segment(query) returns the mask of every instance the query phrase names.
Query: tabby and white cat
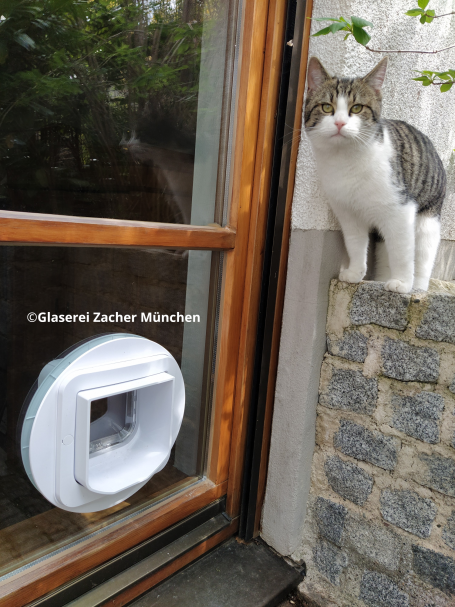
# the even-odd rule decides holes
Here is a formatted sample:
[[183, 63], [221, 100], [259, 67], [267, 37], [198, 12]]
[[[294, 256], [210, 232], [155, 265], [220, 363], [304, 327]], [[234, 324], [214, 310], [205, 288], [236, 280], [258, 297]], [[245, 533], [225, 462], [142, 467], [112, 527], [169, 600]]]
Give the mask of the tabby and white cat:
[[322, 187], [341, 226], [350, 262], [349, 267], [340, 272], [339, 280], [356, 283], [363, 279], [366, 272], [367, 251], [370, 231], [375, 230], [383, 240], [377, 245], [376, 280], [384, 281], [386, 290], [407, 294], [411, 289], [427, 290], [440, 239], [440, 215], [446, 188], [446, 177], [443, 165], [430, 139], [412, 126], [402, 121], [381, 119], [381, 91], [387, 68], [386, 57], [366, 76], [352, 79], [331, 77], [317, 58], [311, 57], [308, 68], [308, 90], [305, 107], [305, 129], [312, 144]]

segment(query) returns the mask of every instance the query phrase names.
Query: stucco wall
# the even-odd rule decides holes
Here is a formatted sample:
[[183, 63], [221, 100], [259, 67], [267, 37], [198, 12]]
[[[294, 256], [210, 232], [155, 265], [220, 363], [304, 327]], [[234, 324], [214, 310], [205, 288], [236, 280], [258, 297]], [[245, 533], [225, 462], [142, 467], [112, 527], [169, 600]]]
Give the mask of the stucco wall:
[[[389, 54], [389, 68], [383, 92], [383, 115], [388, 118], [405, 120], [421, 130], [431, 138], [439, 153], [447, 170], [449, 179], [448, 194], [444, 205], [442, 239], [455, 240], [455, 129], [455, 89], [443, 94], [434, 86], [424, 87], [419, 83], [409, 80], [414, 75], [411, 69], [430, 69], [438, 71], [455, 66], [455, 48], [437, 55], [423, 55]], [[375, 23], [370, 44], [371, 48], [433, 50], [455, 43], [455, 15], [435, 20], [432, 24], [421, 25], [418, 19], [405, 16], [406, 11], [418, 5], [416, 0], [324, 0], [314, 0], [313, 17], [356, 15]], [[292, 217], [292, 229], [340, 229], [319, 187], [313, 155], [307, 137], [303, 133], [298, 158]], [[329, 73], [350, 76], [364, 75], [370, 71], [383, 55], [370, 52], [364, 49], [352, 39], [344, 42], [342, 34], [312, 38], [310, 44], [310, 54], [319, 57]], [[440, 14], [455, 11], [455, 0], [433, 0], [430, 6]], [[312, 32], [319, 30], [324, 24], [313, 22]]]
[[[319, 373], [325, 350], [325, 327], [330, 279], [337, 277], [341, 261], [345, 255], [341, 233], [324, 197], [320, 190], [311, 148], [303, 132], [300, 145], [295, 187], [287, 280], [266, 493], [262, 521], [262, 537], [280, 553], [291, 555], [301, 546], [310, 482], [311, 459], [315, 443], [315, 424]], [[442, 94], [434, 87], [424, 87], [410, 80], [413, 68], [438, 70], [455, 66], [455, 49], [438, 55], [390, 55], [389, 70], [384, 90], [384, 117], [405, 119], [431, 136], [449, 173], [449, 186], [443, 214], [443, 236], [434, 276], [450, 281], [455, 278], [455, 152], [455, 90]], [[418, 4], [415, 0], [314, 0], [313, 16], [359, 16], [372, 21], [376, 26], [371, 44], [373, 48], [407, 48], [428, 49], [441, 48], [455, 42], [455, 15], [424, 26], [416, 19], [406, 17], [404, 13]], [[366, 74], [382, 56], [363, 49], [353, 41], [343, 42], [342, 34], [310, 39], [310, 55], [318, 56], [330, 72], [347, 75]], [[440, 14], [455, 10], [455, 0], [432, 0], [431, 5]], [[321, 26], [313, 23], [314, 31]]]

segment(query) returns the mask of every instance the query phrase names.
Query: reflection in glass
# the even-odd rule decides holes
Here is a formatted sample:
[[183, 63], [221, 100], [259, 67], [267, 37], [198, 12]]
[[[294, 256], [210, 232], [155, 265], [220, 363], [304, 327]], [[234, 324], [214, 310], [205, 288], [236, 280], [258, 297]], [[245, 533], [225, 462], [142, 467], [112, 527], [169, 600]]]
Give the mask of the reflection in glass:
[[127, 440], [132, 434], [135, 428], [136, 422], [136, 412], [137, 390], [92, 401], [90, 409], [90, 443], [89, 450], [90, 456], [110, 447], [112, 447]]
[[229, 86], [225, 82], [228, 30], [233, 25], [227, 0], [21, 0], [6, 0], [2, 3], [0, 28], [0, 209], [97, 217], [105, 217], [179, 223], [196, 223], [192, 201], [202, 193], [193, 191], [196, 171], [210, 186], [198, 200], [210, 223], [214, 221], [223, 98]]
[[[208, 371], [211, 367], [216, 280], [208, 281], [190, 270], [188, 251], [174, 252], [162, 250], [126, 250], [122, 249], [18, 246], [0, 246], [0, 413], [0, 576], [72, 542], [151, 504], [203, 475], [208, 407]], [[187, 404], [181, 430], [167, 465], [138, 492], [124, 502], [104, 511], [84, 514], [70, 513], [54, 507], [33, 486], [23, 468], [20, 452], [21, 410], [29, 392], [43, 368], [81, 341], [99, 334], [120, 332], [137, 334], [157, 342], [170, 352], [181, 367], [184, 378]], [[135, 392], [130, 392], [94, 401], [91, 405], [91, 456], [97, 458], [99, 449], [112, 448], [117, 441], [128, 440], [135, 428]], [[218, 268], [218, 255], [209, 251], [198, 251], [200, 266]], [[90, 320], [47, 322], [47, 312], [53, 317], [76, 315]], [[170, 322], [170, 316], [178, 315], [199, 316], [200, 322]], [[27, 314], [45, 312], [44, 321], [29, 322]]]

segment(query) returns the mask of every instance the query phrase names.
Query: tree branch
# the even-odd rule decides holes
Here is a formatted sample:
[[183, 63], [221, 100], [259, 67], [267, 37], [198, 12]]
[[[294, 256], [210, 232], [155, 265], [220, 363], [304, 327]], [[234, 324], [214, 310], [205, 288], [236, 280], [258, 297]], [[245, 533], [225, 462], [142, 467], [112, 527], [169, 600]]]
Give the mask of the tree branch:
[[410, 50], [389, 50], [391, 49], [385, 50], [373, 49], [366, 45], [364, 46], [368, 51], [378, 53], [400, 53], [423, 54], [436, 54], [450, 49], [455, 48], [455, 44], [451, 45], [442, 49], [430, 51]]
[[451, 15], [455, 14], [455, 11], [451, 12], [445, 14], [439, 15], [435, 15], [433, 19], [435, 19]]

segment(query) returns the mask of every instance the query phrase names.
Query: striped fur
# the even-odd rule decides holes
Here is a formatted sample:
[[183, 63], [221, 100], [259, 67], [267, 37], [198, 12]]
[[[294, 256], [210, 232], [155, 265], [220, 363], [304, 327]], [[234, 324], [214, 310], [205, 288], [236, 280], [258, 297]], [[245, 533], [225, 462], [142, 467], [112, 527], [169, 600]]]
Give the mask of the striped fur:
[[340, 279], [356, 283], [365, 276], [368, 233], [375, 229], [385, 241], [385, 247], [377, 247], [382, 259], [378, 261], [377, 279], [386, 281], [386, 289], [399, 292], [408, 292], [412, 288], [427, 289], [440, 238], [440, 216], [446, 189], [446, 175], [441, 161], [430, 139], [414, 127], [402, 121], [381, 118], [382, 106], [381, 88], [386, 74], [387, 58], [383, 59], [368, 75], [358, 78], [345, 78], [331, 77], [319, 61], [312, 57], [308, 67], [308, 91], [304, 110], [305, 128], [313, 147], [322, 186], [342, 228], [350, 260], [349, 267], [340, 273]]
[[418, 213], [424, 213], [429, 216], [440, 216], [446, 192], [446, 174], [441, 160], [434, 146], [428, 137], [413, 126], [402, 121], [382, 119], [379, 124], [382, 132], [385, 127], [389, 133], [395, 153], [392, 163], [394, 181], [402, 193], [403, 201], [412, 200], [416, 201], [418, 205]]

